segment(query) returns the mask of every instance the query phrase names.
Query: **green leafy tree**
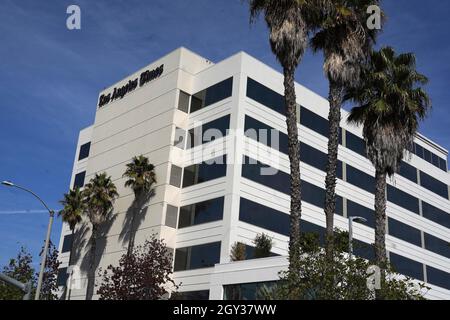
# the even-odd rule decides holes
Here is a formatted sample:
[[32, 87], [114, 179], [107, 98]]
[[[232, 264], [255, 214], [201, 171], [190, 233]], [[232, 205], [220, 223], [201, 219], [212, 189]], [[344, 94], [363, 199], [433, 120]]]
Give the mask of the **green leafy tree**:
[[414, 137], [418, 129], [419, 121], [424, 119], [431, 105], [430, 100], [423, 87], [428, 82], [428, 78], [416, 71], [416, 62], [414, 54], [408, 53], [397, 55], [392, 47], [385, 47], [378, 51], [372, 51], [370, 63], [364, 71], [363, 81], [355, 88], [347, 91], [346, 98], [354, 101], [357, 105], [351, 111], [348, 121], [363, 126], [363, 135], [366, 141], [368, 157], [374, 166], [376, 171], [375, 178], [376, 182], [375, 197], [375, 252], [376, 264], [383, 269], [387, 263], [385, 238], [386, 212], [386, 177], [391, 176], [398, 170], [406, 150], [411, 150]]
[[258, 233], [253, 241], [255, 245], [254, 258], [260, 258], [269, 257], [271, 254], [271, 250], [273, 245], [273, 241], [272, 238], [267, 235], [263, 233], [259, 234]]
[[129, 255], [132, 252], [135, 239], [135, 232], [134, 230], [137, 216], [145, 204], [154, 193], [153, 186], [156, 182], [156, 177], [154, 165], [150, 163], [148, 158], [142, 155], [137, 157], [133, 157], [132, 161], [126, 165], [126, 170], [123, 176], [128, 178], [125, 183], [125, 187], [129, 187], [133, 190], [135, 197], [132, 207], [132, 215], [130, 229], [130, 237], [127, 251]]
[[231, 252], [230, 257], [231, 261], [241, 261], [246, 260], [246, 246], [245, 244], [240, 242], [235, 242], [237, 243], [234, 243], [231, 249]]
[[146, 241], [143, 245], [134, 247], [130, 254], [124, 254], [121, 258], [118, 266], [114, 266], [110, 265], [104, 272], [98, 274], [104, 278], [97, 292], [100, 296], [100, 300], [155, 300], [165, 298], [169, 295], [169, 289], [176, 290], [179, 288], [171, 278], [172, 272], [172, 255], [163, 241], [152, 237], [152, 239]]
[[[31, 296], [33, 296], [36, 290], [38, 275], [32, 266], [33, 264], [33, 259], [31, 254], [23, 247], [21, 247], [19, 252], [15, 258], [10, 259], [8, 265], [3, 267], [2, 273], [16, 280], [25, 284], [31, 281]], [[46, 261], [46, 267], [44, 270], [43, 283], [42, 283], [40, 299], [43, 300], [56, 300], [57, 298], [56, 293], [58, 289], [57, 284], [57, 276], [60, 263], [58, 260], [58, 251], [53, 243], [50, 241], [49, 249]], [[24, 293], [19, 289], [0, 281], [0, 300], [23, 300]], [[43, 246], [40, 255], [42, 255]]]
[[269, 30], [269, 40], [272, 51], [283, 68], [284, 80], [285, 111], [288, 137], [288, 154], [290, 162], [290, 193], [291, 197], [290, 212], [289, 268], [291, 269], [298, 257], [298, 244], [300, 232], [301, 202], [300, 157], [298, 134], [296, 97], [294, 81], [295, 71], [303, 56], [308, 44], [308, 35], [318, 22], [319, 14], [315, 1], [297, 0], [249, 0], [250, 10], [250, 21], [254, 22], [262, 13]]
[[329, 101], [330, 105], [329, 114], [328, 158], [327, 162], [325, 184], [326, 188], [324, 209], [326, 217], [326, 228], [327, 232], [326, 250], [329, 258], [332, 258], [333, 244], [334, 219], [336, 200], [335, 192], [337, 177], [336, 172], [338, 160], [339, 132], [344, 89], [350, 86], [354, 87], [360, 82], [361, 66], [367, 61], [378, 30], [367, 28], [367, 21], [368, 17], [367, 8], [371, 5], [378, 5], [382, 1], [366, 0], [325, 0], [322, 4], [320, 30], [311, 38], [311, 46], [314, 51], [320, 51], [324, 53], [324, 63], [323, 68], [329, 82]]
[[[15, 258], [11, 258], [8, 265], [3, 267], [2, 273], [12, 278], [23, 283], [32, 282], [32, 286], [35, 287], [37, 279], [35, 275], [35, 271], [32, 266], [32, 255], [23, 247], [21, 247], [19, 252]], [[21, 290], [3, 282], [4, 281], [0, 281], [0, 300], [22, 300], [24, 295], [24, 294]]]
[[[318, 234], [302, 234], [300, 244], [302, 253], [295, 273], [280, 272], [280, 280], [276, 289], [266, 293], [266, 299], [284, 299], [289, 298], [303, 300], [375, 300], [375, 292], [367, 286], [368, 271], [371, 263], [364, 259], [357, 257], [350, 260], [346, 251], [348, 247], [348, 233], [336, 230], [334, 235], [335, 245], [333, 258], [330, 262], [324, 249], [320, 247]], [[386, 277], [382, 282], [381, 293], [389, 300], [424, 300], [423, 296], [429, 288], [422, 283], [417, 284], [409, 278], [399, 277], [389, 265], [386, 272], [382, 277]]]
[[[56, 300], [59, 298], [56, 294], [58, 290], [57, 279], [60, 262], [58, 259], [58, 255], [59, 253], [55, 245], [50, 241], [46, 262], [42, 284], [40, 298], [40, 300]], [[42, 256], [43, 250], [40, 252], [40, 256]], [[38, 273], [35, 274], [36, 278], [38, 278]]]
[[88, 300], [92, 299], [95, 283], [95, 269], [96, 253], [98, 232], [101, 225], [109, 219], [113, 209], [113, 204], [118, 195], [116, 188], [109, 175], [108, 177], [105, 172], [100, 174], [96, 174], [84, 188], [83, 192], [86, 208], [86, 214], [91, 224], [90, 250], [89, 255], [88, 286], [87, 284], [86, 299]]

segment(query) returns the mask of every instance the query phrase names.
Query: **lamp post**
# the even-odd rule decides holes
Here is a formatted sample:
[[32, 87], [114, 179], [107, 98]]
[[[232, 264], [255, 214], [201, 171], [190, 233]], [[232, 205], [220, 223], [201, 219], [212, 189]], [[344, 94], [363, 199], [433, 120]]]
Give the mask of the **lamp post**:
[[45, 268], [48, 249], [50, 240], [50, 236], [53, 222], [54, 215], [54, 211], [50, 209], [40, 197], [32, 191], [23, 187], [17, 185], [9, 181], [3, 181], [2, 184], [9, 187], [14, 187], [20, 189], [29, 193], [39, 200], [48, 211], [49, 213], [49, 221], [47, 231], [44, 248], [42, 255], [39, 276], [35, 296], [35, 300], [39, 300]]
[[364, 223], [362, 222], [367, 222], [367, 219], [364, 218], [359, 216], [350, 216], [348, 217], [349, 221], [349, 260], [353, 259], [352, 258], [353, 252], [353, 243], [352, 245], [353, 239], [353, 221]]

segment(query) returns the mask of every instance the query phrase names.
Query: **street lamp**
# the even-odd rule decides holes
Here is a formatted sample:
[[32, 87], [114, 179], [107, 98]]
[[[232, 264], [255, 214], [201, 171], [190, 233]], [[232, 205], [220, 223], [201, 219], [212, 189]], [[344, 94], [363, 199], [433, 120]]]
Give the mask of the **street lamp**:
[[353, 252], [353, 246], [352, 241], [353, 243], [353, 221], [362, 223], [367, 221], [368, 220], [363, 217], [357, 216], [350, 216], [348, 217], [349, 221], [349, 260], [353, 259], [352, 258]]
[[29, 193], [39, 200], [48, 211], [49, 213], [49, 222], [45, 242], [44, 250], [42, 256], [38, 282], [35, 295], [35, 300], [39, 300], [40, 294], [46, 262], [48, 247], [49, 247], [50, 237], [53, 221], [54, 215], [54, 211], [50, 209], [40, 197], [32, 191], [23, 187], [17, 185], [9, 181], [3, 181], [2, 184], [9, 187], [14, 187], [20, 189]]

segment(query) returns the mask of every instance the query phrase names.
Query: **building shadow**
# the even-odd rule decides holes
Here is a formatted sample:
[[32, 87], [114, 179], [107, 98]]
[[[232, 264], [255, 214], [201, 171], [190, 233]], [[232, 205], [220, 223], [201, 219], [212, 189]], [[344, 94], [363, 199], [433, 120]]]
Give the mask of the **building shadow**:
[[125, 245], [129, 245], [130, 241], [134, 242], [137, 231], [145, 218], [148, 211], [148, 204], [150, 200], [154, 197], [155, 193], [154, 188], [152, 190], [139, 198], [135, 198], [125, 214], [125, 216], [121, 232], [119, 236], [119, 240]]
[[[107, 236], [116, 218], [116, 215], [113, 215], [112, 212], [108, 214], [106, 221], [99, 227], [98, 233], [96, 239], [96, 249], [93, 270], [90, 269], [90, 248], [92, 244], [92, 238], [89, 238], [89, 240], [85, 240], [87, 244], [87, 248], [86, 254], [82, 257], [81, 261], [80, 268], [83, 274], [87, 274], [88, 282], [86, 290], [86, 299], [91, 301], [94, 294], [96, 286], [96, 281], [95, 281], [99, 265], [102, 257], [105, 251], [107, 244]], [[89, 231], [90, 231], [92, 227], [85, 224]]]

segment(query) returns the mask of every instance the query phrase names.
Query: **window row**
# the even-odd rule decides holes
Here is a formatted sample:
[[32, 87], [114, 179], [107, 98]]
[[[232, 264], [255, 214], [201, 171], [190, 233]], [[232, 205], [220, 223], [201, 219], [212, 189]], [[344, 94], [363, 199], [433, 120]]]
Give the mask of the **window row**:
[[445, 159], [441, 158], [435, 154], [423, 147], [416, 143], [414, 143], [413, 152], [416, 155], [421, 158], [437, 167], [446, 172], [447, 172], [447, 162]]
[[230, 78], [215, 84], [190, 96], [190, 95], [182, 91], [180, 93], [178, 104], [178, 109], [186, 113], [192, 113], [220, 101], [232, 96], [233, 77]]
[[212, 199], [181, 207], [179, 215], [178, 228], [183, 228], [200, 224], [221, 220], [223, 219], [224, 201], [224, 197]]
[[228, 132], [230, 125], [230, 114], [225, 116], [203, 124], [197, 127], [193, 128], [188, 131], [188, 140], [186, 146], [186, 150], [203, 144], [226, 136]]
[[[268, 281], [266, 282], [242, 283], [238, 284], [226, 285], [224, 287], [224, 300], [266, 300], [266, 294], [276, 289], [277, 283], [276, 281]], [[398, 272], [423, 281], [424, 280], [423, 273], [423, 265], [414, 261], [395, 254], [391, 253], [391, 262], [395, 264]], [[428, 283], [450, 290], [450, 274], [444, 271], [428, 266], [426, 266], [427, 280]]]
[[174, 272], [180, 271], [197, 269], [202, 268], [212, 267], [220, 261], [221, 242], [212, 242], [214, 243], [209, 243], [193, 246], [181, 248], [176, 248], [175, 253]]
[[[245, 126], [244, 128], [246, 136], [267, 146], [275, 149], [286, 155], [288, 154], [288, 136], [284, 133], [277, 130], [249, 116], [245, 116]], [[327, 159], [327, 154], [320, 151], [300, 141], [300, 160], [305, 163], [323, 171], [326, 171]], [[337, 172], [337, 177], [342, 180], [342, 162], [338, 159]]]
[[171, 166], [171, 170], [169, 184], [174, 186], [178, 188], [182, 187], [183, 188], [195, 185], [201, 183], [213, 180], [225, 176], [227, 168], [226, 155], [224, 155], [219, 157], [213, 158], [200, 163], [191, 165], [184, 168], [184, 175], [183, 172], [183, 168], [173, 165]]
[[[290, 175], [280, 170], [275, 169], [251, 158], [245, 156], [242, 166], [242, 177], [246, 178], [253, 181], [286, 194], [290, 194]], [[302, 181], [302, 200], [313, 205], [323, 208], [325, 197], [325, 190], [305, 181]], [[336, 213], [342, 215], [342, 204], [336, 206]], [[337, 199], [338, 202], [343, 199], [338, 196]], [[267, 171], [267, 175], [263, 174]]]
[[[250, 78], [247, 78], [247, 97], [252, 99], [284, 115], [284, 97], [272, 90]], [[299, 116], [300, 120], [300, 124], [326, 137], [329, 135], [329, 129], [328, 120], [320, 116], [307, 108], [301, 106]], [[366, 145], [365, 140], [350, 132], [346, 131], [345, 138], [345, 147], [365, 157], [366, 157]], [[414, 143], [414, 148], [413, 152], [417, 155], [445, 171], [447, 171], [446, 159], [442, 159], [425, 149]], [[425, 176], [422, 186], [448, 199], [448, 187], [444, 184], [424, 174]], [[402, 176], [416, 183], [417, 183], [417, 169], [403, 161], [399, 173]], [[340, 137], [339, 139], [342, 145], [342, 130], [340, 127]]]
[[[252, 220], [256, 216], [255, 211], [260, 219], [260, 227], [285, 235], [289, 235], [289, 228], [288, 217], [283, 217], [283, 215], [275, 214], [273, 210], [262, 206], [245, 199], [241, 200], [241, 206], [240, 217], [242, 221], [253, 224]], [[242, 176], [248, 179], [283, 193], [289, 194], [289, 174], [278, 170], [274, 175], [262, 175], [261, 170], [268, 167], [260, 162], [246, 156], [242, 168]], [[422, 247], [421, 234], [419, 230], [389, 217], [389, 233], [393, 236], [418, 246]], [[325, 190], [302, 180], [302, 200], [318, 207], [323, 208], [325, 196]], [[388, 200], [394, 203], [400, 204], [410, 210], [419, 214], [419, 203], [415, 197], [415, 203], [408, 194], [389, 185], [388, 192]], [[367, 219], [367, 225], [373, 228], [375, 227], [375, 222], [374, 218], [375, 214], [373, 210], [360, 205], [350, 200], [347, 200], [347, 216], [362, 216]], [[429, 240], [424, 245], [426, 249], [447, 257], [449, 248], [446, 242], [435, 237], [429, 236]], [[343, 198], [337, 195], [336, 208], [336, 214], [343, 215]], [[414, 204], [417, 203], [417, 209]]]
[[267, 300], [267, 294], [276, 289], [277, 281], [268, 281], [266, 282], [243, 283], [239, 284], [225, 285], [223, 287], [224, 290], [223, 297], [224, 300]]

